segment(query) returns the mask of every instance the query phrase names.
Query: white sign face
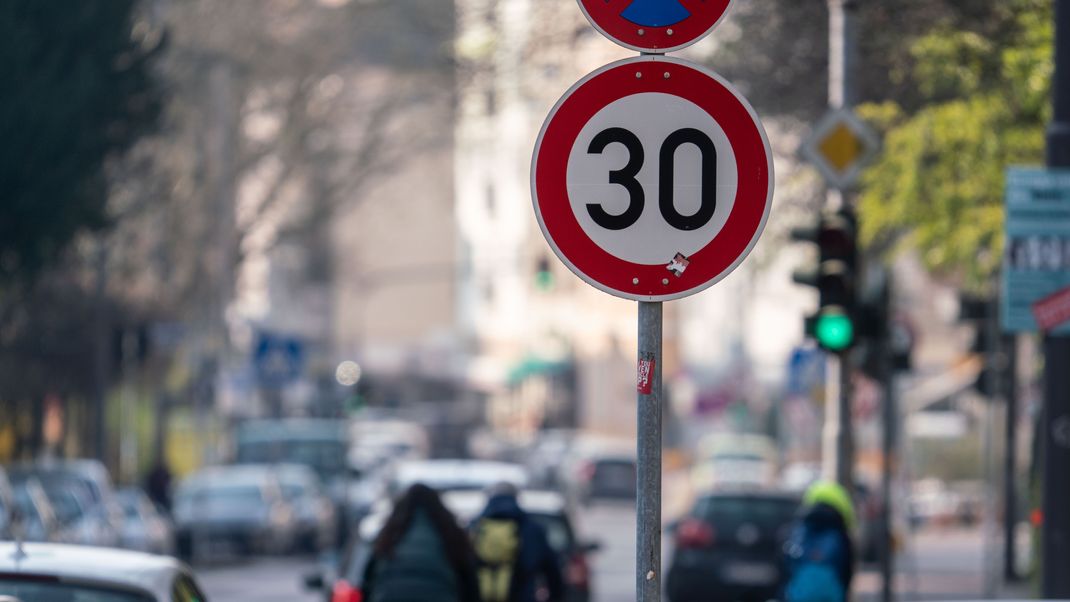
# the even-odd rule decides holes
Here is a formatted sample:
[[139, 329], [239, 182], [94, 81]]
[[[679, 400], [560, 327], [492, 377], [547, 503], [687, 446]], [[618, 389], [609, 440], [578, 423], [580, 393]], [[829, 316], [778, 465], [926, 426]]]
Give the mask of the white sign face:
[[[625, 97], [610, 104], [600, 111], [582, 128], [570, 153], [566, 179], [569, 199], [574, 215], [587, 236], [600, 247], [616, 257], [636, 264], [664, 264], [678, 252], [689, 256], [702, 249], [714, 239], [726, 223], [735, 203], [738, 171], [734, 152], [725, 132], [712, 116], [687, 99], [661, 93], [644, 93]], [[705, 199], [713, 212], [704, 210], [705, 186], [715, 193], [715, 204]], [[686, 224], [687, 228], [673, 227], [664, 211], [678, 216], [675, 221]], [[716, 169], [704, 172], [704, 162], [715, 162]], [[669, 177], [671, 186], [662, 190], [662, 175]], [[635, 195], [641, 195], [645, 202], [639, 204]], [[690, 132], [687, 139], [676, 132]]]

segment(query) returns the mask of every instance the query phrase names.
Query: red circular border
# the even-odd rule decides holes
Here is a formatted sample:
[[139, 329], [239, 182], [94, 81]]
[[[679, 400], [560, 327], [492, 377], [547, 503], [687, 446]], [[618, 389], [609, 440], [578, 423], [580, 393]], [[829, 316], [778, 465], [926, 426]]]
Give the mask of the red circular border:
[[663, 27], [647, 27], [638, 25], [624, 18], [621, 14], [634, 0], [578, 0], [581, 8], [593, 26], [606, 36], [621, 45], [638, 51], [667, 52], [678, 50], [694, 43], [710, 32], [726, 14], [734, 0], [678, 0], [692, 15], [680, 23]]
[[[741, 97], [717, 78], [678, 60], [661, 57], [641, 57], [622, 61], [608, 66], [579, 83], [562, 98], [547, 119], [534, 152], [532, 173], [533, 199], [537, 216], [544, 233], [559, 257], [580, 277], [612, 294], [636, 300], [664, 300], [682, 297], [702, 289], [723, 277], [741, 261], [756, 241], [764, 225], [771, 201], [772, 179], [772, 158], [764, 131], [753, 112]], [[734, 205], [726, 223], [710, 243], [690, 257], [690, 264], [682, 276], [676, 277], [665, 268], [667, 264], [649, 265], [632, 263], [612, 255], [594, 243], [582, 229], [571, 207], [566, 182], [569, 155], [581, 130], [595, 114], [609, 104], [627, 96], [650, 92], [658, 92], [676, 95], [697, 105], [717, 121], [731, 143], [738, 170], [738, 185]]]

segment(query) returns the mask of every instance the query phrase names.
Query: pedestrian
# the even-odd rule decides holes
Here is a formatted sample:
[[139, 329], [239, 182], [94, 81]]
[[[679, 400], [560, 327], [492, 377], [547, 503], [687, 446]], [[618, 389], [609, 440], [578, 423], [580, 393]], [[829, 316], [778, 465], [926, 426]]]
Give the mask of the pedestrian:
[[478, 572], [480, 591], [484, 602], [535, 602], [540, 585], [546, 588], [547, 597], [538, 599], [558, 602], [564, 599], [564, 586], [559, 557], [549, 544], [545, 530], [519, 507], [517, 489], [511, 484], [503, 483], [493, 487], [485, 510], [472, 524], [471, 529], [479, 564]]
[[812, 485], [803, 497], [803, 511], [785, 548], [787, 566], [789, 577], [784, 596], [785, 602], [844, 602], [848, 600], [854, 569], [854, 551], [851, 534], [854, 527], [854, 512], [850, 495], [841, 485], [831, 482], [820, 481]]
[[363, 584], [364, 599], [368, 602], [480, 602], [476, 574], [476, 563], [470, 540], [453, 515], [448, 511], [435, 491], [421, 484], [415, 484], [395, 504], [393, 511], [373, 544], [371, 557], [365, 569]]
[[145, 484], [145, 489], [148, 496], [156, 505], [160, 509], [169, 515], [172, 509], [171, 497], [172, 475], [167, 466], [166, 462], [163, 458], [159, 458], [156, 462], [151, 470], [146, 477]]

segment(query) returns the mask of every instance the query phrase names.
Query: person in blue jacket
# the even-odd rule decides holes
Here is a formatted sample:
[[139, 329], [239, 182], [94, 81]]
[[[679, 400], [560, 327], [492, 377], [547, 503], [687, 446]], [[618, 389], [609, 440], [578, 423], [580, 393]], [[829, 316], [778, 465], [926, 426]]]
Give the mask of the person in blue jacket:
[[519, 506], [516, 487], [503, 483], [492, 488], [485, 511], [473, 521], [470, 529], [479, 564], [477, 572], [483, 602], [535, 602], [540, 588], [545, 588], [548, 597], [542, 599], [557, 602], [564, 600], [564, 587], [560, 559], [549, 543], [545, 531]]
[[789, 578], [784, 594], [784, 602], [844, 602], [849, 599], [855, 559], [851, 533], [854, 527], [854, 512], [850, 494], [840, 485], [830, 482], [818, 482], [811, 486], [804, 497], [804, 512], [785, 548]]

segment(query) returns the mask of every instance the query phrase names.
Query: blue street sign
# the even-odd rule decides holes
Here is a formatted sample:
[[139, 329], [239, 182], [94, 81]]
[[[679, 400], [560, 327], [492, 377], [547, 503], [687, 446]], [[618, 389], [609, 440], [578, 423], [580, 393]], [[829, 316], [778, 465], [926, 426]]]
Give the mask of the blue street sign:
[[[1001, 322], [1004, 330], [1010, 332], [1034, 332], [1039, 330], [1031, 309], [1034, 303], [1070, 285], [1070, 169], [1009, 168], [1006, 177], [1006, 240], [1002, 276]], [[1051, 331], [1057, 334], [1070, 334], [1070, 323]]]
[[262, 386], [271, 387], [281, 387], [298, 379], [302, 372], [304, 361], [304, 353], [303, 344], [300, 339], [290, 336], [264, 332], [259, 332], [254, 355], [254, 363], [258, 381]]

